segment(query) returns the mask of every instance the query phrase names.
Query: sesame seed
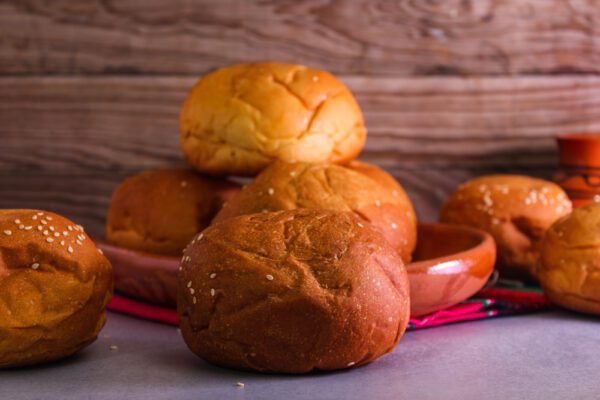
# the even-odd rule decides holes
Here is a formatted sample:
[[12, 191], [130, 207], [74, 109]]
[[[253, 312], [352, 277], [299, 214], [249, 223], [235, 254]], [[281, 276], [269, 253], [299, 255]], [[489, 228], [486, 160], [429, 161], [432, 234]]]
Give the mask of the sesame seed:
[[37, 215], [33, 215], [32, 218], [32, 220], [37, 220]]
[[203, 233], [200, 233], [197, 238], [198, 241], [202, 239], [203, 237]]
[[40, 220], [40, 222], [42, 225], [46, 225], [47, 223], [48, 222], [44, 220]]
[[375, 204], [378, 208], [379, 206], [380, 208], [381, 204], [380, 200], [375, 200]]
[[109, 347], [110, 351], [118, 351], [118, 346], [114, 345], [112, 345]]
[[16, 219], [14, 220], [15, 224], [21, 224], [21, 223], [20, 219]]
[[83, 226], [79, 225], [76, 225], [76, 229], [82, 232], [84, 231], [84, 230]]
[[50, 221], [51, 219], [52, 221], [52, 217], [48, 216], [46, 216], [45, 219]]
[[269, 188], [268, 190], [268, 194], [272, 196], [274, 194], [274, 190], [273, 188]]
[[31, 266], [32, 269], [37, 270], [39, 268], [40, 264], [38, 263], [33, 263]]
[[211, 296], [215, 296], [215, 289], [213, 288], [212, 287], [210, 291], [211, 295]]
[[37, 215], [40, 216], [44, 215], [44, 213], [42, 212], [38, 212]]
[[8, 236], [12, 235], [12, 231], [8, 230], [4, 230], [4, 234]]
[[26, 230], [30, 230], [34, 227], [30, 226], [25, 226], [24, 230], [25, 229]]
[[272, 281], [274, 278], [272, 275], [268, 274], [267, 273], [266, 278], [267, 280]]
[[44, 234], [42, 235], [48, 235], [49, 234], [48, 230], [44, 230], [42, 233]]
[[68, 236], [68, 232], [67, 231], [64, 231], [62, 232], [63, 236], [66, 236], [64, 237]]
[[24, 224], [20, 224], [18, 228], [21, 230], [22, 230], [26, 227], [25, 226]]
[[358, 222], [357, 225], [362, 228], [365, 226], [361, 223], [359, 222]]
[[73, 231], [73, 227], [70, 225], [67, 227], [69, 231]]
[[180, 265], [178, 269], [178, 271], [182, 271], [183, 269], [181, 265]]
[[56, 237], [60, 237], [60, 234], [57, 232], [55, 232], [54, 235]]
[[319, 77], [317, 75], [313, 75], [315, 76], [312, 76], [312, 81], [315, 82], [319, 81]]
[[397, 228], [397, 224], [396, 223], [392, 223], [391, 226], [392, 229], [396, 230]]
[[489, 194], [490, 193], [486, 193], [486, 194], [483, 199], [485, 205], [487, 206], [491, 206], [493, 203], [493, 202]]
[[211, 273], [210, 275], [210, 279], [214, 279], [216, 277], [216, 273]]
[[76, 244], [81, 245], [82, 245], [82, 242], [80, 240], [76, 240]]
[[42, 231], [43, 229], [44, 228], [40, 225], [39, 225], [36, 227], [38, 231]]
[[101, 254], [103, 255], [104, 254], [102, 250], [99, 248], [97, 248], [97, 251]]
[[70, 246], [68, 246], [67, 251], [72, 254], [73, 252], [73, 248]]
[[64, 246], [65, 245], [65, 241], [63, 240], [61, 240], [60, 243], [61, 246]]
[[295, 177], [296, 175], [296, 171], [292, 171], [288, 174], [292, 177]]
[[190, 294], [192, 294], [192, 296], [195, 292], [196, 291], [192, 288], [189, 288]]
[[[238, 382], [234, 385], [237, 387], [244, 388], [245, 386], [245, 384], [241, 382]], [[313, 80], [314, 82], [315, 80], [314, 78], [317, 78], [315, 77], [313, 77]]]
[[192, 300], [193, 302], [193, 304], [195, 304], [197, 303], [197, 299], [194, 295]]
[[187, 283], [187, 287], [190, 288], [192, 285], [192, 281], [190, 281]]
[[51, 243], [55, 240], [51, 237], [47, 237], [46, 240], [48, 243]]
[[355, 365], [355, 362], [350, 362], [346, 365], [349, 367]]
[[49, 226], [49, 230], [53, 232], [55, 231], [55, 228], [53, 226]]

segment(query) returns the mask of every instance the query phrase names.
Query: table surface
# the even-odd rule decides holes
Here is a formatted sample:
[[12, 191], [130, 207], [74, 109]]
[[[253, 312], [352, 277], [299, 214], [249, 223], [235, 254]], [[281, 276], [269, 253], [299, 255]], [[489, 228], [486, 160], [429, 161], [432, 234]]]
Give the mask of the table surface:
[[[298, 376], [280, 375], [265, 375], [219, 368], [207, 364], [189, 352], [175, 328], [111, 313], [107, 324], [95, 343], [75, 356], [54, 364], [15, 370], [0, 371], [0, 399], [219, 399], [412, 399], [600, 399], [600, 327], [598, 319], [560, 312], [549, 312], [525, 316], [511, 317], [459, 324], [408, 333], [404, 336], [394, 352], [367, 366], [335, 373], [323, 373]], [[236, 387], [237, 382], [245, 383], [243, 388]]]

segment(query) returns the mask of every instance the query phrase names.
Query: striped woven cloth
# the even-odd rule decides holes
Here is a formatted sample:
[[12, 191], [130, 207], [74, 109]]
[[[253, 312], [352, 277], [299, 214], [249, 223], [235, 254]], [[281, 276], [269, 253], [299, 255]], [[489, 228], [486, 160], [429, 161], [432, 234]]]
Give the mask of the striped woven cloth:
[[[463, 322], [543, 311], [551, 308], [550, 304], [538, 288], [521, 287], [517, 288], [495, 287], [483, 289], [472, 298], [459, 304], [419, 318], [411, 318], [408, 330], [416, 330], [454, 323]], [[153, 305], [129, 298], [122, 294], [116, 293], [108, 307], [112, 311], [176, 326], [178, 325], [177, 315], [174, 309]]]

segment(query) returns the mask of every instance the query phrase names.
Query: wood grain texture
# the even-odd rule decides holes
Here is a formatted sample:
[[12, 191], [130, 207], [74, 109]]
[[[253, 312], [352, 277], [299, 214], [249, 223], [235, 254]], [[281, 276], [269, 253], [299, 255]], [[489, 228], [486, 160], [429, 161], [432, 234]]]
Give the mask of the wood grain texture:
[[[460, 78], [370, 78], [347, 76], [342, 78], [354, 92], [365, 113], [368, 135], [364, 158], [390, 168], [401, 165], [407, 168], [502, 168], [508, 165], [518, 168], [536, 168], [554, 165], [556, 153], [553, 136], [564, 131], [600, 131], [600, 76], [493, 78], [478, 79]], [[188, 77], [25, 77], [21, 78], [0, 78], [0, 128], [3, 150], [0, 155], [0, 168], [6, 171], [27, 169], [67, 171], [127, 170], [177, 162], [181, 160], [178, 133], [178, 114], [180, 105], [196, 79]]]
[[45, 1], [27, 0], [0, 1], [0, 74], [99, 74], [103, 73], [188, 74], [196, 76], [218, 66], [234, 63], [268, 59], [307, 64], [341, 74], [380, 75], [483, 75], [600, 73], [600, 0], [304, 0], [172, 0], [92, 0], [88, 1], [68, 0]]
[[[368, 144], [361, 158], [386, 168], [403, 183], [414, 202], [421, 219], [435, 220], [441, 202], [458, 184], [476, 175], [498, 171], [524, 173], [546, 177], [552, 174], [557, 159], [553, 136], [564, 131], [600, 130], [600, 76], [494, 78], [477, 79], [461, 78], [372, 78], [345, 76], [344, 80], [356, 94], [364, 110], [369, 131]], [[0, 208], [29, 207], [48, 209], [64, 214], [87, 226], [94, 235], [101, 233], [108, 199], [115, 186], [126, 176], [147, 168], [184, 163], [179, 150], [177, 119], [180, 105], [195, 79], [190, 77], [0, 77]]]

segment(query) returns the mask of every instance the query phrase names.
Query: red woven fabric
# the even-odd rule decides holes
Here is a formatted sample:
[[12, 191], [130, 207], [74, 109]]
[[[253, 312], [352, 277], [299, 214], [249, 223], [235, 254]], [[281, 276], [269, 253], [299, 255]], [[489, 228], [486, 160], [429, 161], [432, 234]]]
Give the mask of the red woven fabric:
[[[495, 288], [489, 288], [482, 290], [472, 298], [462, 303], [419, 318], [411, 318], [408, 329], [415, 330], [459, 322], [463, 322], [510, 315], [524, 314], [548, 309], [552, 307], [543, 294], [536, 292], [511, 289]], [[178, 320], [176, 310], [146, 303], [115, 294], [108, 308], [112, 311], [167, 324], [178, 326]]]

